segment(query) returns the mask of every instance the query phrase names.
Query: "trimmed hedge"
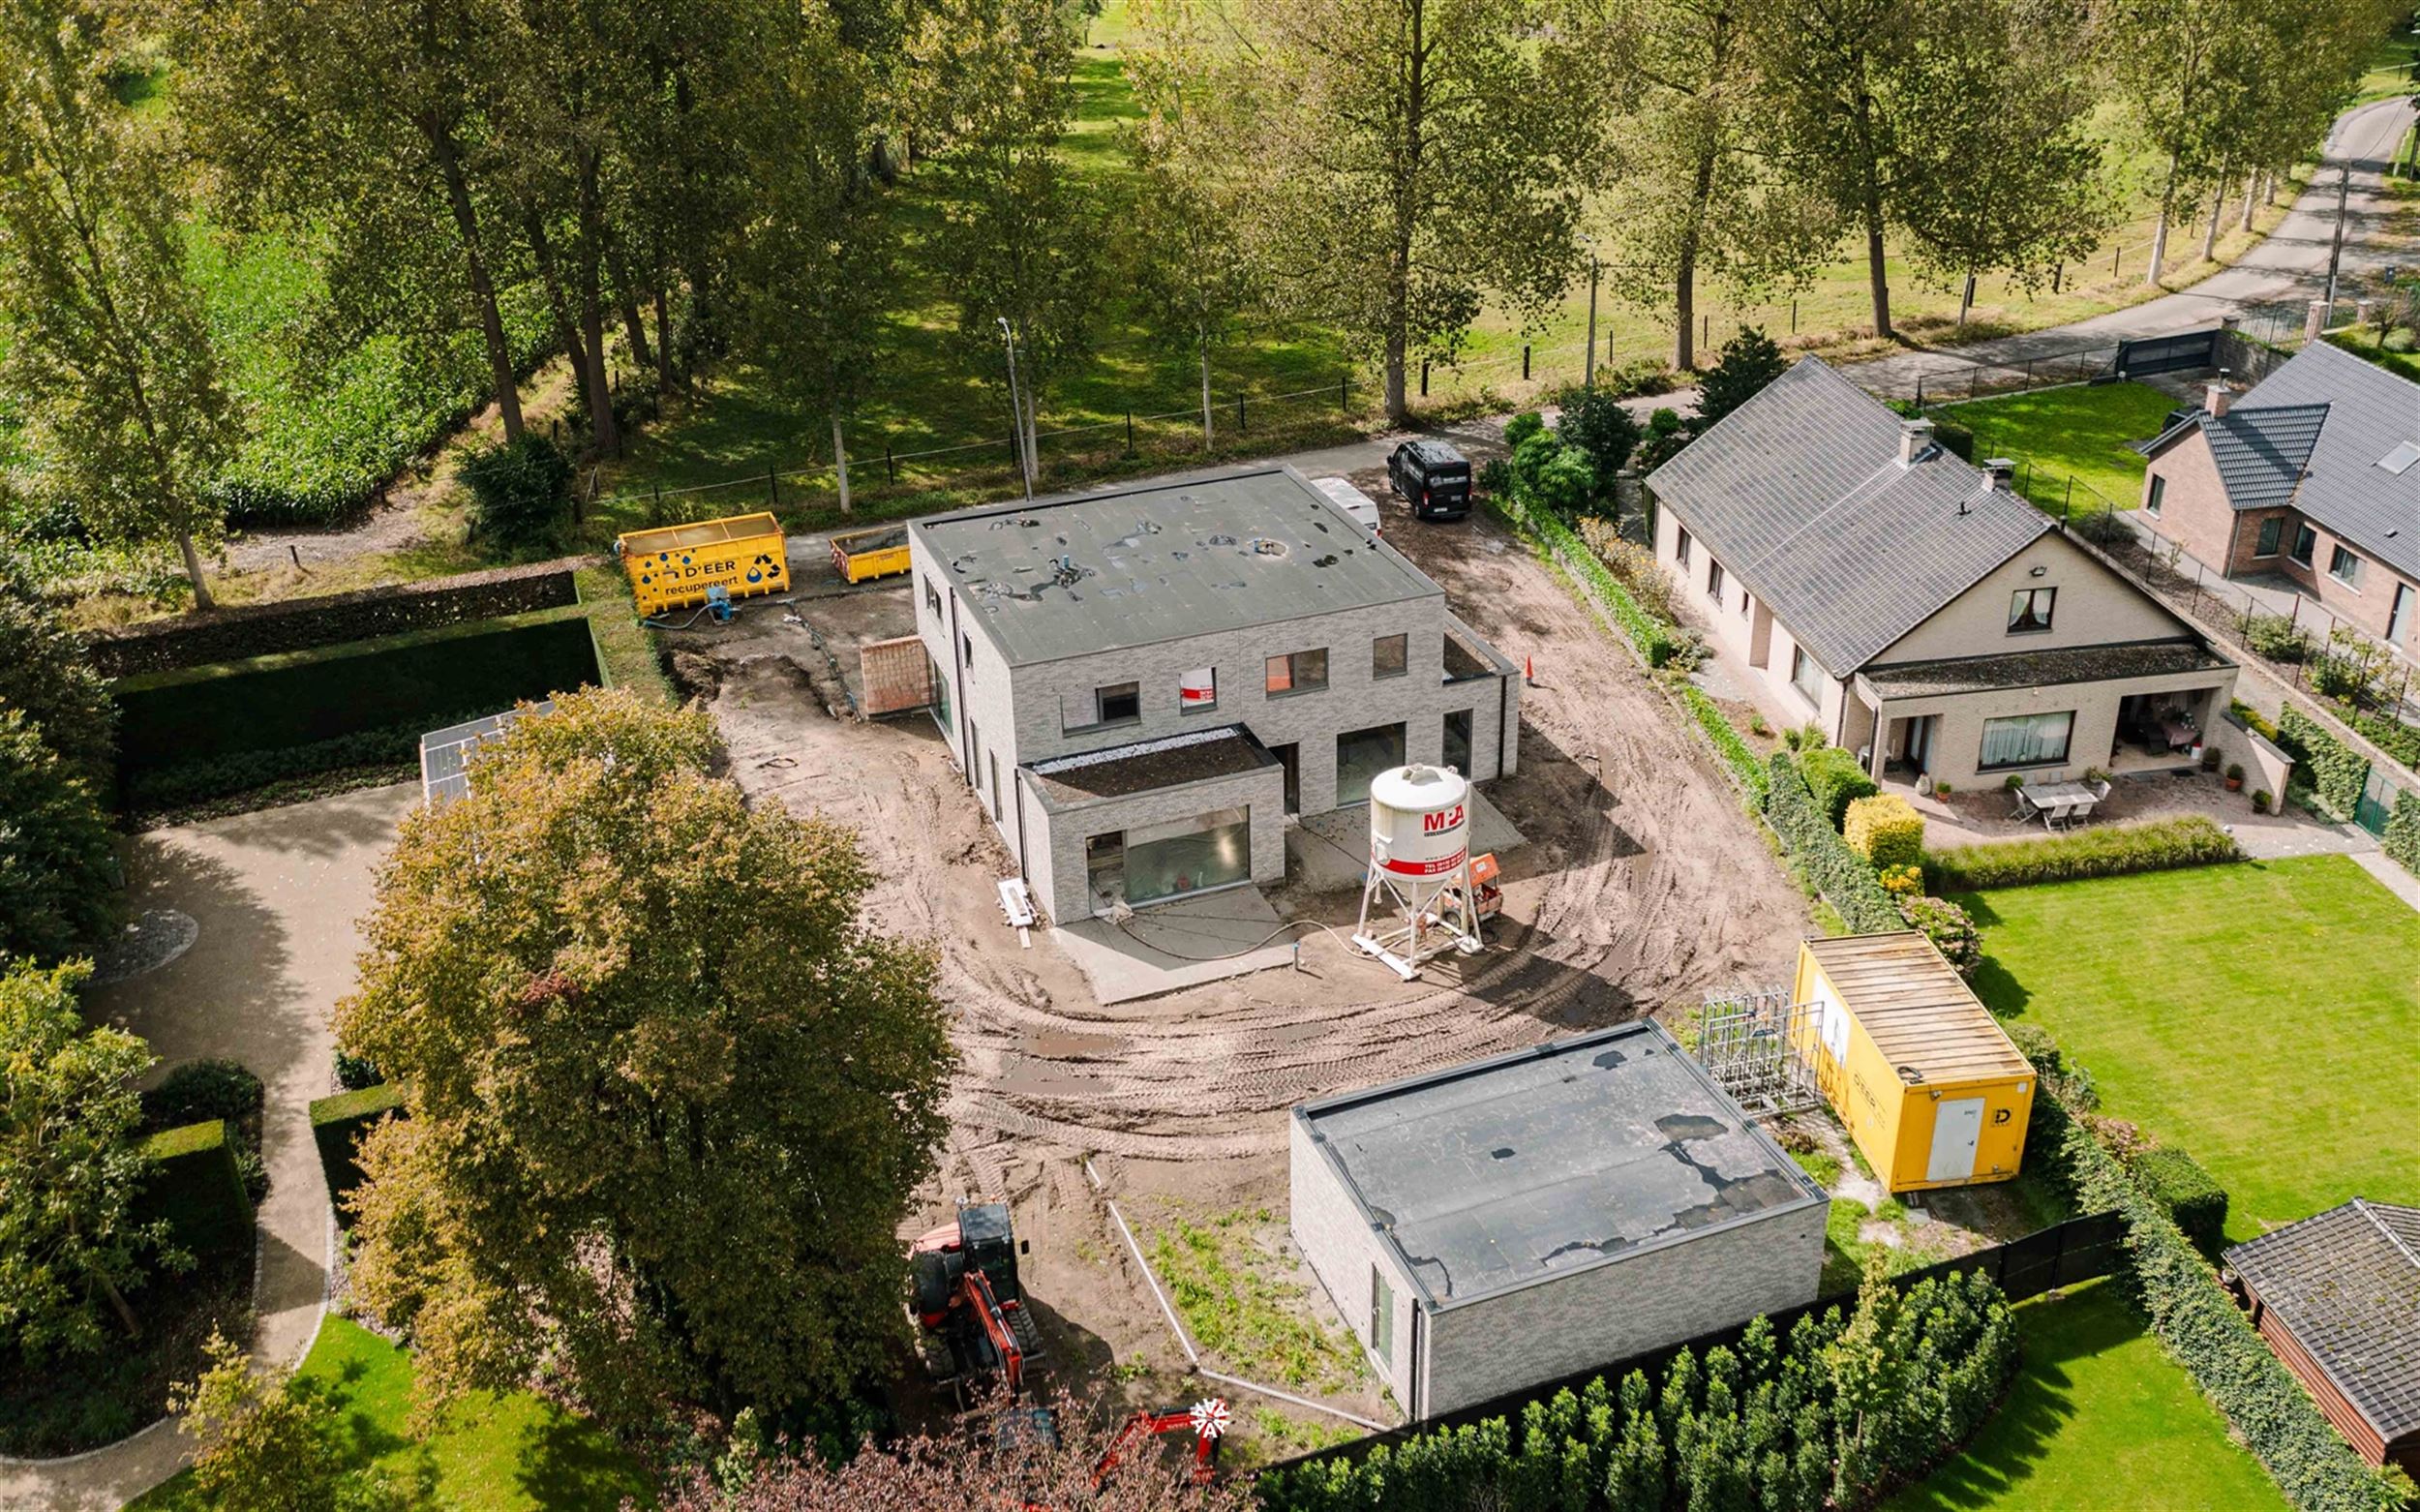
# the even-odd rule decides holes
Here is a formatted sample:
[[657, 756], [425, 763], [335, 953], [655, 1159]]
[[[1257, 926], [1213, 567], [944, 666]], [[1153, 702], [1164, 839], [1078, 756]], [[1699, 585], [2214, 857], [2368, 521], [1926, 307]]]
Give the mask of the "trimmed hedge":
[[342, 1221], [349, 1219], [346, 1201], [363, 1179], [356, 1158], [358, 1143], [373, 1126], [392, 1114], [402, 1115], [404, 1104], [402, 1089], [394, 1083], [381, 1084], [316, 1101], [309, 1105], [313, 1132], [333, 1204]]
[[144, 1140], [143, 1152], [156, 1165], [134, 1208], [137, 1223], [167, 1222], [172, 1245], [191, 1253], [200, 1264], [251, 1254], [255, 1236], [253, 1208], [243, 1182], [229, 1127], [226, 1119], [213, 1119], [160, 1132]]
[[1760, 806], [1765, 801], [1769, 776], [1759, 758], [1714, 701], [1696, 685], [1684, 681], [1678, 684], [1683, 701], [1737, 783]]
[[2361, 710], [2341, 710], [2337, 711], [2359, 733], [2374, 742], [2390, 757], [2406, 767], [2420, 769], [2420, 730], [2391, 716]]
[[2189, 1371], [2300, 1512], [2400, 1512], [2407, 1503], [2389, 1477], [2355, 1455], [2263, 1341], [2209, 1264], [2161, 1205], [2099, 1141], [2068, 1104], [2075, 1095], [2075, 1077], [2059, 1074], [2055, 1052], [2034, 1058], [2047, 1097], [2035, 1100], [2027, 1143], [2027, 1163], [2068, 1193], [2082, 1211], [2116, 1211], [2125, 1223], [2133, 1266], [2126, 1274], [2131, 1292], [2167, 1351]]
[[1893, 795], [1860, 798], [1850, 803], [1842, 830], [1844, 841], [1879, 871], [1887, 867], [1921, 865], [1923, 852], [1924, 820], [1906, 800]]
[[2157, 1203], [2204, 1255], [2215, 1258], [2225, 1245], [2223, 1228], [2229, 1203], [2228, 1194], [2186, 1150], [2157, 1146], [2134, 1157], [2132, 1163], [2133, 1175]]
[[1770, 760], [1765, 813], [1770, 823], [1796, 859], [1806, 877], [1840, 915], [1849, 929], [1860, 934], [1899, 930], [1905, 923], [1893, 899], [1881, 886], [1872, 865], [1849, 848], [1820, 807], [1796, 760], [1786, 751], [1775, 751]]
[[2420, 876], [2420, 793], [2407, 789], [2398, 792], [2381, 836], [2381, 845], [2385, 855], [2408, 871]]
[[1850, 803], [1879, 794], [1879, 787], [1851, 752], [1832, 746], [1822, 746], [1800, 755], [1800, 767], [1804, 779], [1830, 829], [1841, 832]]
[[1550, 511], [1523, 499], [1517, 489], [1496, 497], [1497, 504], [1518, 525], [1537, 535], [1564, 567], [1581, 578], [1631, 644], [1638, 656], [1650, 668], [1662, 667], [1679, 645], [1674, 628], [1647, 612], [1588, 547]]
[[2313, 783], [2318, 803], [2340, 821], [2349, 819], [2356, 808], [2371, 767], [2368, 759], [2340, 741], [2320, 723], [2289, 702], [2284, 707], [2277, 724], [2276, 743], [2297, 762], [2297, 775]]
[[2034, 839], [1987, 843], [1929, 853], [1923, 859], [1928, 890], [1937, 893], [1959, 892], [2230, 862], [2244, 859], [2238, 844], [2215, 821], [2201, 814], [2133, 825], [2094, 828]]

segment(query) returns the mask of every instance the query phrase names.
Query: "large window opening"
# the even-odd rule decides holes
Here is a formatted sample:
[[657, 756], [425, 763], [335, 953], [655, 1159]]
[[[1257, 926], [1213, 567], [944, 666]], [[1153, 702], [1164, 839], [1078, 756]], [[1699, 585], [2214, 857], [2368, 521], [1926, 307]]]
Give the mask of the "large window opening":
[[1327, 650], [1321, 649], [1295, 652], [1266, 658], [1264, 690], [1269, 696], [1324, 689], [1327, 684]]
[[944, 732], [953, 732], [953, 712], [951, 703], [951, 680], [928, 653], [928, 675], [933, 692], [931, 707], [936, 722]]
[[1337, 803], [1340, 807], [1368, 801], [1371, 783], [1378, 773], [1405, 764], [1405, 724], [1397, 723], [1340, 734], [1337, 739]]
[[1820, 711], [1822, 701], [1820, 687], [1822, 669], [1801, 647], [1794, 647], [1791, 667], [1791, 686]]
[[1473, 734], [1473, 713], [1467, 710], [1445, 713], [1443, 717], [1442, 758], [1444, 765], [1466, 776], [1470, 775]]
[[2284, 520], [2283, 516], [2272, 516], [2260, 522], [2257, 531], [2254, 554], [2255, 558], [2274, 558], [2280, 550]]
[[1106, 912], [1121, 903], [1134, 907], [1251, 880], [1250, 816], [1248, 807], [1239, 806], [1213, 811], [1171, 823], [1094, 835], [1087, 840], [1087, 882], [1096, 912]]
[[2074, 715], [2073, 711], [1988, 719], [1984, 720], [1980, 763], [1983, 770], [2065, 764], [2068, 755]]
[[1379, 679], [1405, 675], [1407, 670], [1407, 635], [1399, 633], [1376, 638], [1373, 644], [1373, 678]]

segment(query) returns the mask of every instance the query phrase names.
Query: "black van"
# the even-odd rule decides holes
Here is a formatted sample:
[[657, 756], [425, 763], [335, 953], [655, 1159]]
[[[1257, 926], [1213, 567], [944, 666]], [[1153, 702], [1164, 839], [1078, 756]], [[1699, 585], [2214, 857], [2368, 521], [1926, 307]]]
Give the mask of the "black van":
[[1454, 447], [1440, 440], [1421, 438], [1401, 443], [1390, 456], [1388, 469], [1392, 491], [1407, 501], [1416, 518], [1446, 521], [1467, 517], [1472, 498], [1472, 469], [1467, 459]]

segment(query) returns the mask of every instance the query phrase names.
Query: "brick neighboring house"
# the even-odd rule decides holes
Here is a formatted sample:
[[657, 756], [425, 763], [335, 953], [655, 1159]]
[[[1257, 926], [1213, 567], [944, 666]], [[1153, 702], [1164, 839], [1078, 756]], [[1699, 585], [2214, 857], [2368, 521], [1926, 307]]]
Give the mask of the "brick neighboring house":
[[2240, 398], [2213, 383], [2204, 406], [2182, 416], [2141, 448], [2149, 459], [2140, 506], [2159, 531], [2207, 566], [2234, 576], [2276, 574], [2341, 619], [2420, 661], [2420, 386], [2323, 342], [2314, 342]]
[[2356, 1199], [2225, 1251], [2223, 1259], [2261, 1336], [2353, 1448], [2372, 1464], [2390, 1464], [2420, 1476], [2420, 1208]]
[[2193, 749], [2226, 711], [2238, 669], [2185, 620], [2119, 575], [2010, 488], [2008, 469], [1979, 469], [1933, 442], [1930, 421], [1902, 419], [1817, 359], [1806, 357], [1648, 477], [1656, 500], [1655, 554], [1721, 643], [1758, 680], [1757, 703], [1863, 757], [1877, 778], [1998, 785], [2013, 772], [2032, 782], [2192, 765]]

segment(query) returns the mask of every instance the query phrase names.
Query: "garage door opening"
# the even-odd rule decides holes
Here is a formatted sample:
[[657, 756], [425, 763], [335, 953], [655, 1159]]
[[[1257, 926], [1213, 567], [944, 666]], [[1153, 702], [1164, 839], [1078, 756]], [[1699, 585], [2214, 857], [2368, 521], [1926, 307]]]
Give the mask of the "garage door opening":
[[1088, 882], [1096, 915], [1109, 913], [1121, 904], [1136, 907], [1207, 891], [1249, 883], [1251, 876], [1250, 812], [1245, 806], [1216, 810], [1173, 823], [1095, 834], [1087, 840]]
[[1378, 773], [1404, 765], [1406, 745], [1405, 725], [1401, 722], [1341, 734], [1337, 739], [1337, 807], [1368, 802], [1372, 782]]

